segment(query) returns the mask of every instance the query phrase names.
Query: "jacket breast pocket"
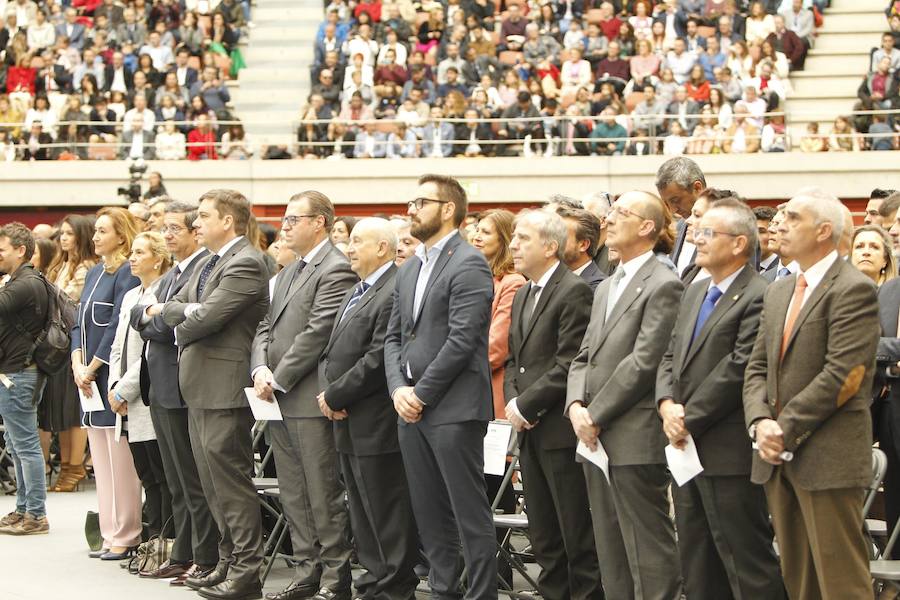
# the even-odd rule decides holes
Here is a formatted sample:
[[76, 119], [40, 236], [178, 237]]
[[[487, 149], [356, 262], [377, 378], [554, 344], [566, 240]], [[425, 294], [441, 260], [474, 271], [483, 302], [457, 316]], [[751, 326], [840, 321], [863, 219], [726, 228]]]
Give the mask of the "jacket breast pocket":
[[114, 304], [112, 303], [94, 301], [91, 304], [91, 319], [93, 324], [100, 327], [107, 327], [110, 323], [112, 319]]
[[246, 353], [236, 348], [214, 347], [208, 349], [207, 354], [208, 358], [233, 362], [242, 362], [246, 357]]

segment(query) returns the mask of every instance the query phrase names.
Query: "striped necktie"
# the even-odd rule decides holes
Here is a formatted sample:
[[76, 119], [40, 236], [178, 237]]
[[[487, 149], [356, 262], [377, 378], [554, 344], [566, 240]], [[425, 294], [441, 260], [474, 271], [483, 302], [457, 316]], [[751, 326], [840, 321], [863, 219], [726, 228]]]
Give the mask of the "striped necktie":
[[356, 305], [364, 294], [371, 286], [363, 280], [355, 286], [354, 291], [347, 305], [341, 318], [341, 322], [346, 316]]

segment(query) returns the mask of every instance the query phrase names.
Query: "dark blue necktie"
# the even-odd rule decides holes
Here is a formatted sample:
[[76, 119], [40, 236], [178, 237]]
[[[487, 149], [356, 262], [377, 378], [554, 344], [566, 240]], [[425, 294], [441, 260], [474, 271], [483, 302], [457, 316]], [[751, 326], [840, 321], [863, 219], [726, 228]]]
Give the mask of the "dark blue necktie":
[[201, 271], [198, 283], [197, 292], [197, 298], [200, 299], [202, 295], [209, 276], [217, 263], [220, 257], [218, 254], [214, 254], [207, 263], [206, 263]]
[[364, 294], [371, 286], [363, 280], [355, 286], [354, 291], [347, 305], [341, 318], [341, 320], [354, 308]]
[[712, 286], [708, 291], [700, 309], [691, 340], [691, 344], [696, 339], [703, 326], [713, 311], [717, 302], [722, 295], [721, 290], [715, 286]]
[[786, 267], [781, 267], [777, 272], [776, 276], [776, 280], [779, 280], [790, 275], [791, 274], [790, 270]]

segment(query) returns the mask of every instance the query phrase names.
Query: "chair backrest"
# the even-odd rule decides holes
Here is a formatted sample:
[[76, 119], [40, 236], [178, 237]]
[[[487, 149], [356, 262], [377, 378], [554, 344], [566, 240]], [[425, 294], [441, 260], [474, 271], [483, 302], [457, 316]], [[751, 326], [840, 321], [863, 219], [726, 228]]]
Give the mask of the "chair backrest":
[[863, 514], [863, 518], [866, 518], [886, 474], [888, 464], [886, 454], [881, 450], [877, 448], [872, 448], [873, 475], [872, 479], [866, 490], [864, 498]]

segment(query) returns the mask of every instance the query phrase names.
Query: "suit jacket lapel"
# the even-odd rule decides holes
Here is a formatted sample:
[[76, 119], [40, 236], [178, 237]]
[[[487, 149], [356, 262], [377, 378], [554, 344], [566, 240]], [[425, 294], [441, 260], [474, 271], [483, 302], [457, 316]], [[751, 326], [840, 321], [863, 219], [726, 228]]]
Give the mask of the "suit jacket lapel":
[[379, 294], [381, 289], [386, 285], [388, 281], [393, 282], [393, 276], [396, 271], [396, 266], [392, 265], [364, 295], [343, 320], [340, 320], [357, 286], [350, 289], [350, 291], [345, 297], [336, 315], [332, 335], [326, 350], [330, 349], [332, 341], [338, 337], [353, 319], [355, 319], [375, 297]]
[[[527, 297], [527, 291], [530, 285], [529, 281], [515, 293], [512, 305], [510, 325], [509, 331], [511, 348], [517, 363], [519, 360], [519, 354], [523, 343], [522, 340], [520, 322], [523, 303]], [[526, 289], [526, 292], [521, 291]]]
[[[305, 266], [302, 271], [298, 273], [292, 278], [293, 282], [287, 282], [283, 285], [287, 288], [282, 302], [274, 316], [272, 323], [278, 320], [291, 299], [302, 287], [309, 279], [316, 270], [319, 265], [330, 253], [334, 247], [329, 240], [320, 250], [310, 263]], [[295, 270], [301, 266], [299, 260], [295, 266]]]
[[[613, 309], [609, 316], [609, 320], [605, 322], [599, 335], [598, 345], [602, 343], [624, 313], [640, 296], [645, 286], [645, 280], [650, 277], [657, 261], [655, 256], [650, 256], [631, 279], [626, 287], [619, 296]], [[602, 308], [605, 312], [607, 306], [604, 304]]]
[[204, 298], [208, 296], [212, 292], [213, 288], [210, 284], [216, 276], [232, 258], [246, 246], [249, 242], [246, 238], [242, 238], [231, 247], [225, 255], [221, 257], [215, 265], [207, 278], [207, 282], [204, 288], [202, 297], [198, 299], [198, 302], [202, 302]]
[[[686, 366], [695, 355], [717, 323], [735, 304], [743, 293], [744, 289], [754, 273], [755, 269], [752, 265], [745, 265], [742, 271], [716, 304], [713, 311], [699, 332], [696, 340], [691, 345], [690, 337], [693, 333], [693, 328], [703, 300], [699, 304], [690, 325], [690, 329], [686, 338], [689, 345], [682, 367]], [[702, 297], [705, 299], [705, 290]]]
[[805, 320], [831, 286], [833, 279], [837, 277], [842, 267], [843, 260], [839, 256], [828, 270], [809, 298], [804, 304], [793, 327], [790, 337], [785, 348], [785, 353], [789, 350], [796, 335]]
[[559, 281], [562, 277], [564, 273], [563, 269], [569, 268], [560, 261], [545, 288], [541, 292], [538, 301], [530, 318], [523, 314], [522, 319], [528, 318], [528, 323], [523, 333], [521, 345], [525, 344], [530, 334], [540, 315], [546, 306], [556, 289]]
[[399, 299], [401, 303], [401, 308], [409, 317], [408, 323], [413, 327], [416, 321], [416, 315], [414, 314], [415, 304], [415, 290], [417, 279], [423, 265], [423, 263], [419, 257], [414, 256], [407, 260], [415, 260], [415, 266], [404, 275], [411, 280], [408, 286], [404, 286], [402, 289], [411, 289], [412, 293], [399, 295]]
[[791, 284], [782, 284], [780, 280], [777, 284], [782, 288], [771, 292], [769, 302], [770, 306], [765, 306], [765, 316], [770, 319], [765, 323], [768, 330], [768, 355], [775, 358], [775, 365], [780, 362], [782, 339], [789, 305], [793, 294], [794, 284], [796, 277], [792, 275], [786, 278]]
[[[430, 291], [443, 269], [449, 261], [457, 246], [462, 241], [458, 233], [448, 241], [439, 255], [434, 259], [436, 263], [430, 275], [423, 294], [420, 306], [420, 313], [427, 300]], [[414, 315], [414, 322], [418, 322], [418, 315]]]

